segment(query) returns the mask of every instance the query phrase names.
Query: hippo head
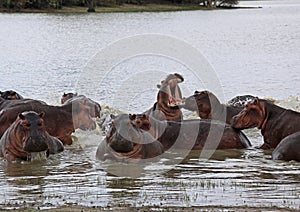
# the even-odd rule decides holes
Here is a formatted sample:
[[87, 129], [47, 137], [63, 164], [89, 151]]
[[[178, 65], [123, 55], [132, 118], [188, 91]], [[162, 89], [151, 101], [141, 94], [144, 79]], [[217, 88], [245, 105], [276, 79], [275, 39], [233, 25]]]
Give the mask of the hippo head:
[[165, 104], [174, 109], [179, 109], [179, 105], [181, 105], [183, 101], [182, 98], [180, 89], [178, 85], [180, 83], [184, 81], [184, 79], [180, 74], [177, 73], [173, 74], [169, 74], [166, 78], [165, 80], [161, 81], [161, 84], [156, 86], [165, 94], [160, 96], [158, 101], [165, 102]]
[[18, 119], [19, 123], [16, 134], [18, 134], [23, 146], [23, 150], [28, 153], [35, 152], [40, 152], [45, 151], [49, 148], [48, 147], [46, 140], [46, 133], [43, 119], [44, 113], [37, 114], [36, 112], [31, 111], [27, 112], [24, 112], [20, 114], [19, 113]]
[[12, 90], [8, 90], [3, 92], [0, 91], [0, 96], [4, 99], [8, 100], [23, 99], [23, 97], [16, 92]]
[[77, 93], [64, 93], [61, 98], [61, 104], [64, 104], [68, 99], [72, 99], [73, 97], [77, 96]]
[[182, 107], [189, 110], [198, 112], [200, 118], [205, 119], [211, 119], [212, 117], [213, 110], [219, 105], [221, 104], [217, 98], [214, 94], [208, 91], [204, 91], [198, 92], [200, 91], [195, 91], [193, 95], [185, 99], [184, 104]]
[[86, 104], [89, 108], [90, 113], [91, 117], [96, 117], [100, 118], [101, 116], [101, 108], [100, 104], [88, 98], [85, 97], [81, 98], [86, 100]]
[[265, 123], [265, 118], [266, 114], [264, 102], [266, 100], [262, 100], [256, 97], [253, 101], [247, 104], [246, 105], [244, 109], [238, 114], [232, 118], [231, 123], [232, 127], [239, 129], [244, 129], [257, 127], [261, 129]]
[[132, 120], [132, 119], [131, 115], [126, 114], [122, 114], [115, 117], [112, 117], [113, 119], [111, 127], [107, 134], [106, 139], [107, 143], [114, 151], [119, 152], [125, 153], [129, 152], [133, 150], [135, 145], [139, 143], [141, 143], [141, 138], [140, 129], [135, 124]]
[[149, 131], [151, 127], [150, 117], [144, 114], [129, 114], [129, 118], [135, 126], [136, 126], [140, 129], [147, 131]]
[[73, 124], [75, 129], [80, 128], [78, 129], [87, 130], [93, 130], [96, 128], [96, 124], [94, 120], [92, 118], [90, 114], [90, 106], [88, 105], [88, 101], [84, 99], [77, 99], [77, 100], [72, 102], [72, 106]]

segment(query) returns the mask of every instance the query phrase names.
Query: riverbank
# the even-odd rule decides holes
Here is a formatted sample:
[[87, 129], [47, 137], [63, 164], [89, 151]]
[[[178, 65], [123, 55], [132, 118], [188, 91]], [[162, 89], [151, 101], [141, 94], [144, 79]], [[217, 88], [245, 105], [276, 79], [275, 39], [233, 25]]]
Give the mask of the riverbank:
[[[158, 4], [138, 5], [125, 4], [123, 5], [111, 7], [96, 7], [96, 13], [101, 13], [122, 12], [155, 12], [176, 11], [199, 10], [207, 10], [209, 9], [196, 5], [162, 5]], [[87, 13], [87, 7], [64, 7], [61, 9], [46, 9], [42, 10], [32, 9], [18, 9], [20, 10], [12, 9], [8, 9], [2, 8], [1, 7], [0, 12], [6, 12], [10, 13], [11, 12], [32, 13]]]
[[[97, 7], [96, 9], [96, 13], [101, 13], [124, 12], [158, 12], [181, 11], [202, 10], [225, 9], [252, 9], [261, 8], [259, 7], [238, 7], [240, 6], [232, 7], [228, 7], [208, 8], [197, 5], [179, 5], [157, 4], [137, 5], [127, 4], [123, 4], [123, 5], [112, 7]], [[22, 13], [87, 13], [87, 7], [64, 7], [61, 9], [42, 9], [44, 10], [38, 9], [14, 9], [0, 8], [0, 12], [11, 13], [19, 12]]]

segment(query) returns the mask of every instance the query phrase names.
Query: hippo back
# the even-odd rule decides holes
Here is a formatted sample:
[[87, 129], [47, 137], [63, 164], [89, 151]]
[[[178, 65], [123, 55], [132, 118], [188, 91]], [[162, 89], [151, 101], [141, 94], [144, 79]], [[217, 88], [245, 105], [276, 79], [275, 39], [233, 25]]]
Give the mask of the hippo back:
[[300, 162], [300, 132], [297, 132], [286, 137], [280, 142], [274, 150], [272, 154], [272, 159], [275, 160], [284, 160], [286, 161], [295, 160]]
[[237, 96], [233, 98], [227, 102], [227, 105], [238, 107], [244, 107], [247, 103], [252, 102], [255, 98], [254, 96], [250, 95], [244, 95], [240, 96]]
[[196, 119], [194, 120], [184, 120], [179, 122], [169, 121], [163, 121], [151, 120], [151, 129], [153, 136], [158, 135], [158, 139], [163, 145], [165, 150], [170, 148], [181, 149], [199, 150], [206, 149], [241, 149], [246, 148], [251, 146], [251, 144], [247, 137], [241, 132], [232, 128], [231, 126], [219, 121], [211, 120], [202, 120]]
[[23, 97], [15, 91], [11, 90], [9, 90], [2, 92], [0, 90], [0, 96], [5, 99], [8, 100], [24, 99], [23, 98]]

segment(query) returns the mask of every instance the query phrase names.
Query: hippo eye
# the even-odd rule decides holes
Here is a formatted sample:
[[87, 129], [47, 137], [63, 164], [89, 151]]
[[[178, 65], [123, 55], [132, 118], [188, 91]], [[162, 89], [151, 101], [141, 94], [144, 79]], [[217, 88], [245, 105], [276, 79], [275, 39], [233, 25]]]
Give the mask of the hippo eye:
[[38, 123], [38, 127], [42, 127], [42, 125], [43, 125], [41, 121], [39, 122]]

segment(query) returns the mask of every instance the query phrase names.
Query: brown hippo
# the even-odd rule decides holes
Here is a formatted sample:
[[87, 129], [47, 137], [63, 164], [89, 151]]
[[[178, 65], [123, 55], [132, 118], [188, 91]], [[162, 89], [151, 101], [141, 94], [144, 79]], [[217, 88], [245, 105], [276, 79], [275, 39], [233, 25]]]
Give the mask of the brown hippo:
[[[164, 121], [156, 120], [151, 117], [144, 114], [135, 116], [135, 122], [137, 126], [146, 130], [161, 142], [164, 147], [164, 150], [167, 150], [172, 147], [179, 149], [184, 149], [189, 148], [190, 150], [215, 149], [240, 149], [250, 147], [251, 145], [250, 141], [247, 138], [242, 132], [234, 129], [229, 125], [225, 124], [225, 123], [213, 120], [198, 120], [200, 119], [193, 120], [171, 121]], [[220, 140], [218, 140], [218, 133], [220, 136]]]
[[208, 91], [195, 91], [194, 95], [191, 96], [185, 99], [184, 104], [180, 106], [188, 110], [195, 111], [197, 111], [198, 114], [201, 119], [212, 119], [227, 122], [225, 123], [230, 124], [230, 121], [233, 116], [237, 114], [242, 110], [243, 110], [243, 107], [237, 106], [233, 106], [229, 105], [221, 104], [217, 97], [212, 93]]
[[77, 95], [77, 93], [64, 93], [61, 99], [61, 103], [64, 104], [72, 103], [73, 101], [77, 101], [78, 99], [86, 101], [88, 106], [90, 107], [90, 113], [91, 117], [96, 117], [100, 118], [101, 107], [100, 104], [87, 97], [83, 95]]
[[19, 114], [17, 118], [5, 132], [2, 137], [0, 141], [0, 156], [6, 158], [10, 162], [18, 160], [16, 159], [26, 160], [30, 159], [33, 153], [43, 152], [47, 151], [47, 155], [51, 154], [55, 154], [63, 151], [64, 149], [62, 142], [55, 138], [49, 135], [45, 128], [43, 119], [44, 113], [37, 114], [36, 112], [31, 111], [25, 112]]
[[15, 91], [11, 90], [9, 90], [2, 92], [0, 90], [0, 96], [5, 99], [8, 100], [23, 99], [23, 97]]
[[243, 129], [252, 128], [256, 127], [261, 130], [261, 134], [263, 135], [264, 139], [264, 144], [259, 148], [267, 149], [274, 148], [278, 145], [281, 140], [287, 136], [296, 132], [300, 131], [300, 113], [291, 110], [285, 109], [276, 105], [271, 101], [255, 98], [252, 102], [247, 104], [244, 109], [238, 114], [232, 118], [232, 127], [239, 129]]
[[277, 146], [274, 150], [272, 154], [272, 159], [275, 160], [283, 160], [287, 161], [294, 160], [300, 162], [300, 130], [299, 132], [292, 134], [284, 138]]
[[158, 85], [159, 91], [157, 97], [157, 101], [152, 108], [145, 112], [145, 114], [150, 115], [160, 120], [174, 120], [172, 121], [181, 120], [182, 118], [182, 113], [178, 105], [182, 104], [182, 96], [181, 91], [178, 85], [180, 83], [184, 81], [184, 79], [180, 74], [174, 73], [176, 74], [169, 74], [166, 79], [161, 82], [161, 85]]
[[2, 110], [0, 114], [0, 136], [2, 136], [6, 130], [14, 121], [17, 117], [19, 113], [26, 111], [34, 111], [38, 113], [45, 112], [44, 120], [46, 129], [49, 134], [61, 140], [64, 145], [68, 145], [72, 144], [72, 140], [71, 135], [75, 130], [79, 128], [83, 130], [95, 129], [96, 125], [89, 115], [89, 106], [86, 105], [86, 101], [78, 99], [79, 100], [74, 101], [71, 103], [61, 106], [53, 106], [42, 104], [38, 101], [33, 100], [28, 103], [20, 103], [12, 107]]
[[115, 117], [112, 117], [113, 119], [111, 127], [105, 138], [99, 145], [96, 154], [96, 158], [102, 161], [108, 159], [118, 160], [133, 161], [138, 161], [141, 159], [149, 159], [157, 157], [163, 153], [163, 147], [160, 142], [154, 139], [151, 134], [141, 129], [137, 126], [133, 120], [135, 119], [135, 115], [122, 114]]

